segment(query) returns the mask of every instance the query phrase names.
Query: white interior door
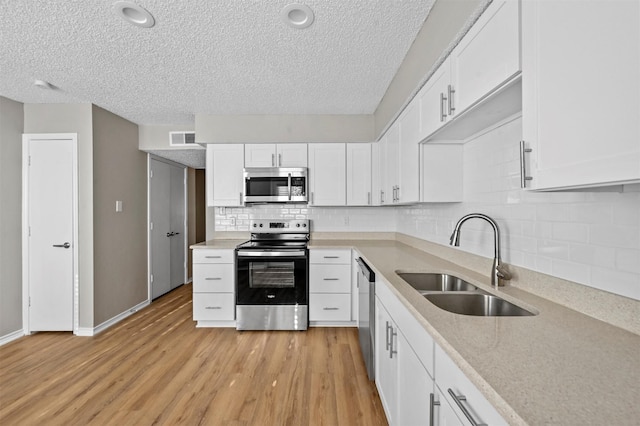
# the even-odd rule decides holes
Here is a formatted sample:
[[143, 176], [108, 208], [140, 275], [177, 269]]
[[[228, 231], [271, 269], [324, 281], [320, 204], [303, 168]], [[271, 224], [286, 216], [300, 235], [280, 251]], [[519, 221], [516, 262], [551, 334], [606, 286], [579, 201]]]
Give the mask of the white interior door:
[[24, 140], [27, 156], [25, 178], [25, 218], [27, 222], [26, 237], [27, 264], [25, 268], [27, 275], [25, 279], [28, 311], [27, 316], [28, 324], [24, 327], [29, 331], [72, 331], [74, 319], [74, 295], [73, 291], [75, 238], [74, 233], [74, 200], [75, 192], [74, 177], [75, 139], [54, 139], [40, 138], [35, 135], [25, 135]]
[[186, 200], [185, 187], [185, 168], [177, 166], [151, 158], [150, 163], [149, 209], [150, 215], [150, 253], [151, 264], [150, 268], [152, 277], [151, 286], [151, 298], [154, 299], [185, 283], [185, 258], [186, 254], [185, 205]]

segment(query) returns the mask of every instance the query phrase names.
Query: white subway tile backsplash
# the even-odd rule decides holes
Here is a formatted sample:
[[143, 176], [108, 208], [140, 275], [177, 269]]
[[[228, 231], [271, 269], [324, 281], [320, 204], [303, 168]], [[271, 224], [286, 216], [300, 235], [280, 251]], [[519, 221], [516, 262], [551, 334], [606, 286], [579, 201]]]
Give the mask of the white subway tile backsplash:
[[[505, 262], [640, 300], [640, 192], [544, 192], [524, 191], [519, 188], [519, 160], [518, 141], [522, 138], [521, 122], [519, 118], [464, 144], [464, 203], [425, 204], [401, 207], [345, 207], [341, 208], [273, 205], [226, 209], [226, 214], [221, 215], [214, 207], [207, 210], [207, 224], [214, 224], [216, 231], [247, 231], [249, 219], [291, 218], [311, 220], [314, 232], [399, 232], [444, 245], [449, 245], [449, 237], [457, 221], [465, 214], [475, 212], [488, 214], [497, 221], [502, 233], [502, 257]], [[466, 222], [462, 231], [460, 249], [489, 258], [493, 256], [493, 235], [489, 225], [479, 219]]]

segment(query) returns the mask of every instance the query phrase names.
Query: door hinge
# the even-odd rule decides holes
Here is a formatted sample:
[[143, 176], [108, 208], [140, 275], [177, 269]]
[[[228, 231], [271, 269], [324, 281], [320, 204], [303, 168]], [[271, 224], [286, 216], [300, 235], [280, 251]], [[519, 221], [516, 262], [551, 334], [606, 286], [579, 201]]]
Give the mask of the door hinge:
[[154, 279], [153, 274], [150, 274], [150, 282], [153, 283]]
[[153, 178], [153, 170], [150, 170], [150, 178]]
[[153, 222], [150, 222], [150, 230], [153, 230]]

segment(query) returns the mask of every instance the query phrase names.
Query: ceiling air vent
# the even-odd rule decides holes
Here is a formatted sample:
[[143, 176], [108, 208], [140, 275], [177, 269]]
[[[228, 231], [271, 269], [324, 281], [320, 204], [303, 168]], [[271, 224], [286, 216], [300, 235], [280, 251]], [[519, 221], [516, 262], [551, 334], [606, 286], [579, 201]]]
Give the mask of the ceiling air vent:
[[170, 132], [170, 146], [178, 146], [183, 147], [188, 146], [196, 148], [203, 148], [195, 142], [195, 132], [186, 132]]

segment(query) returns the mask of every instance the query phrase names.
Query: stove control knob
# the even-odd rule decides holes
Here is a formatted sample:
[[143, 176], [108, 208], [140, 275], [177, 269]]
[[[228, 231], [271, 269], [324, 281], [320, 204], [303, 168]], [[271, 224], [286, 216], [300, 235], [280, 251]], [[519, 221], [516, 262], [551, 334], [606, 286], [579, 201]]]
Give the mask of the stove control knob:
[[257, 227], [257, 224], [255, 223], [254, 222], [253, 227]]
[[296, 227], [300, 227], [300, 224], [298, 223], [297, 222]]
[[263, 226], [262, 222], [259, 226], [262, 228]]
[[305, 227], [308, 225], [305, 223], [301, 226]]

